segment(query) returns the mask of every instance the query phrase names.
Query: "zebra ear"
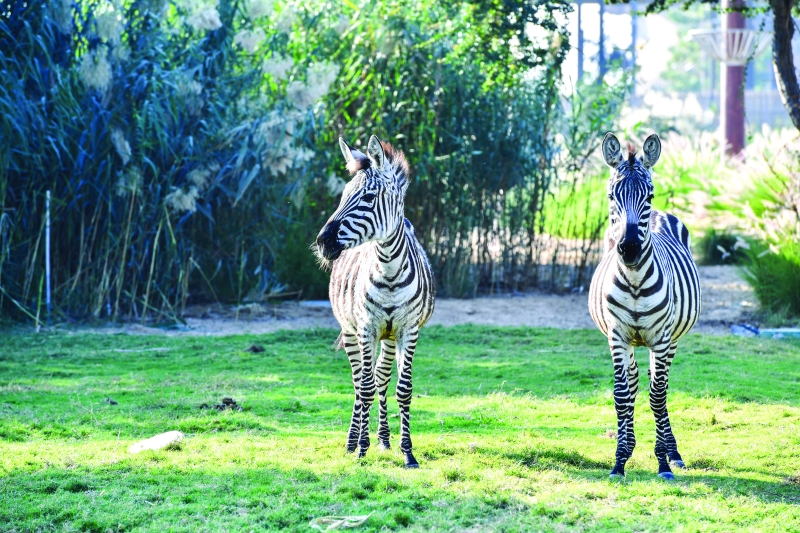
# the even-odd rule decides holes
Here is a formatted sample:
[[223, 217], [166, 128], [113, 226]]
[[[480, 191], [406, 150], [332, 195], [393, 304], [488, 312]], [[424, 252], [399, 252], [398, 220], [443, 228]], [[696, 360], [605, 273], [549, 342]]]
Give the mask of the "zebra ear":
[[345, 159], [347, 170], [352, 174], [358, 171], [369, 167], [369, 160], [366, 155], [358, 150], [353, 148], [340, 136], [339, 141], [340, 148]]
[[372, 135], [369, 140], [367, 150], [368, 155], [374, 166], [379, 169], [383, 168], [386, 159], [382, 144], [380, 140], [376, 135]]
[[643, 154], [642, 160], [644, 165], [648, 169], [655, 165], [659, 158], [661, 153], [661, 144], [660, 139], [656, 133], [652, 134], [645, 140], [642, 148]]
[[605, 162], [611, 167], [615, 168], [624, 160], [621, 151], [621, 146], [616, 136], [609, 131], [605, 136], [602, 143], [602, 151]]

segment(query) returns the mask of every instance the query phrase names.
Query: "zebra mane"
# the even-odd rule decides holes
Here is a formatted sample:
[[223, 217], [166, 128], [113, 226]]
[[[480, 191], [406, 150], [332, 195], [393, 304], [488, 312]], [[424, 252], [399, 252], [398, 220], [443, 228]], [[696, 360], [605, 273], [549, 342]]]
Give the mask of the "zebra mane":
[[631, 166], [635, 164], [635, 158], [637, 151], [637, 149], [634, 143], [630, 141], [627, 141], [626, 146], [627, 151], [628, 155], [628, 162]]
[[[385, 155], [392, 168], [398, 171], [407, 181], [409, 174], [409, 164], [403, 152], [384, 141], [380, 141]], [[346, 167], [351, 176], [355, 175], [358, 171], [365, 170], [372, 167], [372, 162], [367, 156], [355, 157], [347, 163]]]

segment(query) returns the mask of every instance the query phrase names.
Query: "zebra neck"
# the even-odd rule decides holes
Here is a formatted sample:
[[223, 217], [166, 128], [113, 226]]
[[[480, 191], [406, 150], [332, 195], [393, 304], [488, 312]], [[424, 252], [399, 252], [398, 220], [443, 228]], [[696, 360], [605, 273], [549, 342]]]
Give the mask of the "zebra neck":
[[382, 241], [377, 241], [375, 249], [377, 259], [375, 266], [376, 271], [384, 278], [392, 279], [396, 277], [406, 266], [408, 262], [407, 245], [408, 246], [404, 223], [398, 224], [398, 229], [389, 237]]

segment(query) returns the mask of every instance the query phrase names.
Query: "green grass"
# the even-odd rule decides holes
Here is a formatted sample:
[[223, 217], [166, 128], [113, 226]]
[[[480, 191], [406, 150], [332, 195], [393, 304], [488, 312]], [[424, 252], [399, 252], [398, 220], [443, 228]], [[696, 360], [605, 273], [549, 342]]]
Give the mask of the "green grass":
[[[681, 343], [671, 376], [670, 409], [679, 448], [689, 467], [674, 483], [658, 480], [653, 456], [654, 426], [644, 389], [637, 406], [638, 443], [623, 483], [608, 480], [616, 442], [606, 434], [617, 427], [611, 396], [612, 370], [605, 341], [598, 332], [466, 327], [424, 329], [415, 361], [412, 430], [420, 470], [404, 470], [397, 446], [398, 418], [391, 418], [393, 451], [382, 454], [375, 445], [361, 462], [343, 451], [352, 400], [349, 368], [343, 353], [329, 350], [336, 333], [329, 330], [281, 332], [270, 335], [221, 338], [175, 338], [89, 335], [6, 335], [0, 354], [0, 531], [310, 531], [308, 521], [318, 516], [374, 514], [358, 531], [400, 530], [431, 531], [800, 531], [800, 342], [692, 335]], [[126, 448], [137, 440], [175, 428], [188, 434], [180, 449], [130, 455]], [[245, 407], [240, 413], [199, 409], [201, 403], [215, 403], [230, 395]], [[262, 353], [244, 352], [255, 341], [267, 349]], [[647, 352], [640, 352], [640, 366], [646, 380]], [[398, 411], [391, 399], [390, 415]]]

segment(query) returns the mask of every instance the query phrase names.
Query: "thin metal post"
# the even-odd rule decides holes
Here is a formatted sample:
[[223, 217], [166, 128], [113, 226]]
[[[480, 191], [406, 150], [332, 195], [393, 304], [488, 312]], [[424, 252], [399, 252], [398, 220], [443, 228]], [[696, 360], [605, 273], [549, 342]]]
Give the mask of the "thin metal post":
[[604, 0], [600, 0], [599, 5], [599, 40], [598, 44], [599, 48], [598, 63], [599, 72], [598, 83], [602, 83], [606, 70], [606, 61], [604, 47], [604, 19], [605, 7]]
[[46, 286], [46, 304], [48, 324], [50, 324], [51, 302], [51, 266], [50, 249], [51, 245], [50, 232], [50, 190], [46, 190], [46, 233], [45, 254]]
[[630, 4], [631, 22], [631, 98], [634, 99], [636, 95], [636, 57], [637, 29], [637, 25], [638, 21], [636, 0], [631, 0]]
[[577, 5], [577, 23], [578, 27], [577, 32], [577, 50], [578, 54], [577, 61], [577, 78], [579, 82], [582, 78], [584, 73], [584, 37], [582, 27], [582, 2], [578, 0]]

